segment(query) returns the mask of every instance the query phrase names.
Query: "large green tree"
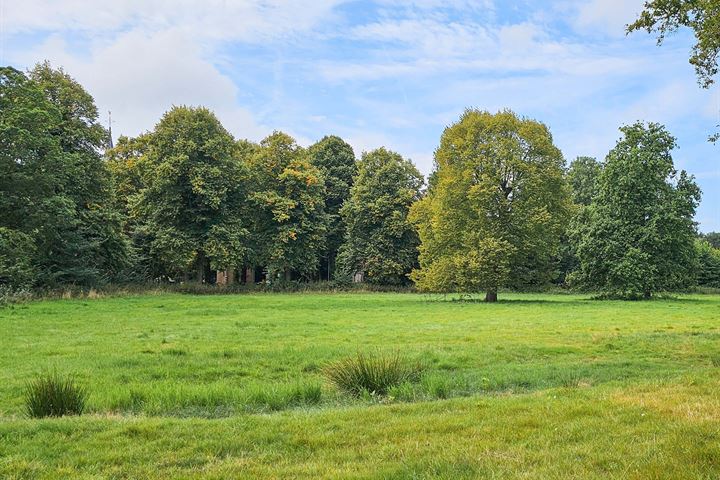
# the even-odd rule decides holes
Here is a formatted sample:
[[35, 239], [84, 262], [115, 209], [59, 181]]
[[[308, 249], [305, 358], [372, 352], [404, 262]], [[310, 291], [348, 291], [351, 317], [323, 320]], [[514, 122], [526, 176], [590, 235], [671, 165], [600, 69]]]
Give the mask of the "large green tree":
[[348, 278], [357, 273], [362, 273], [365, 281], [376, 284], [397, 285], [408, 283], [407, 276], [417, 263], [418, 236], [408, 218], [410, 206], [420, 198], [424, 179], [414, 165], [397, 153], [382, 148], [363, 154], [358, 166], [358, 173], [348, 199], [340, 211], [346, 226], [345, 239], [340, 249], [338, 260], [338, 278]]
[[598, 192], [589, 208], [586, 220], [576, 233], [577, 250], [580, 266], [574, 276], [576, 280], [609, 296], [635, 299], [648, 298], [655, 292], [685, 287], [692, 283], [695, 254], [694, 241], [696, 237], [694, 215], [701, 193], [691, 177], [685, 171], [677, 172], [673, 166], [672, 151], [676, 145], [675, 140], [662, 125], [637, 123], [621, 128], [623, 137], [608, 155], [599, 182]]
[[414, 206], [412, 215], [420, 233], [420, 267], [411, 274], [419, 289], [424, 291], [473, 293], [486, 291], [486, 301], [496, 301], [498, 288], [514, 282], [513, 273], [519, 269], [528, 270], [526, 265], [548, 265], [557, 254], [560, 237], [569, 214], [570, 202], [563, 169], [564, 161], [560, 150], [553, 144], [552, 137], [546, 126], [536, 121], [521, 118], [509, 110], [493, 114], [484, 111], [467, 110], [458, 122], [445, 129], [435, 157], [437, 167], [433, 188], [425, 198]]
[[60, 114], [61, 119], [54, 133], [58, 139], [62, 153], [63, 200], [52, 207], [55, 216], [64, 220], [42, 233], [38, 247], [42, 267], [46, 269], [54, 280], [66, 282], [89, 283], [113, 277], [124, 268], [127, 260], [127, 245], [121, 231], [121, 217], [113, 206], [113, 194], [110, 174], [102, 157], [109, 138], [107, 130], [100, 124], [98, 111], [93, 98], [81, 85], [62, 69], [53, 69], [47, 61], [35, 66], [28, 75], [41, 89]]
[[121, 232], [119, 215], [113, 208], [109, 174], [101, 156], [107, 138], [106, 132], [98, 122], [97, 110], [91, 96], [71, 77], [62, 70], [54, 70], [47, 62], [36, 66], [27, 76], [11, 68], [3, 68], [0, 74], [0, 130], [0, 170], [0, 225], [30, 235], [34, 244], [33, 263], [39, 272], [34, 282], [51, 286], [63, 283], [91, 285], [113, 278], [126, 264], [126, 243]]
[[302, 278], [310, 278], [316, 273], [325, 244], [327, 221], [324, 209], [325, 187], [322, 172], [309, 162], [307, 151], [298, 145], [292, 137], [281, 132], [275, 132], [262, 141], [258, 148], [245, 144], [246, 151], [250, 153], [249, 164], [252, 188], [249, 198], [252, 210], [253, 232], [253, 253], [251, 259], [252, 265], [265, 267], [271, 282], [281, 277], [288, 281], [294, 272]]
[[149, 138], [143, 166], [140, 170], [142, 188], [131, 203], [132, 214], [137, 218], [142, 235], [148, 239], [149, 253], [157, 264], [162, 265], [168, 274], [187, 275], [193, 270], [197, 281], [206, 281], [211, 269], [235, 268], [242, 265], [246, 257], [248, 245], [248, 233], [243, 213], [247, 181], [244, 165], [238, 159], [238, 145], [212, 112], [205, 108], [175, 107], [164, 115]]
[[357, 164], [354, 152], [350, 145], [337, 136], [327, 136], [311, 146], [308, 151], [310, 162], [320, 170], [323, 175], [326, 187], [325, 204], [325, 211], [328, 223], [325, 249], [323, 263], [321, 267], [321, 278], [331, 279], [334, 271], [338, 251], [343, 241], [345, 232], [345, 225], [340, 215], [340, 209], [349, 197], [354, 178], [357, 173]]
[[[667, 34], [672, 33], [683, 27], [691, 28], [696, 38], [689, 61], [695, 68], [699, 84], [704, 88], [709, 88], [715, 81], [718, 70], [718, 58], [720, 54], [720, 0], [647, 0], [644, 5], [644, 9], [637, 20], [626, 28], [628, 33], [639, 30], [645, 30], [649, 33], [657, 33], [658, 45], [662, 44]], [[712, 141], [720, 140], [720, 132], [710, 137]]]
[[43, 214], [44, 202], [50, 201], [62, 188], [63, 160], [58, 138], [54, 133], [60, 126], [60, 112], [45, 97], [41, 89], [24, 74], [10, 67], [1, 67], [0, 72], [0, 225], [9, 228], [28, 231], [40, 228], [49, 218]]
[[0, 285], [18, 289], [38, 283], [36, 238], [40, 229], [45, 229], [57, 220], [46, 213], [47, 207], [62, 199], [61, 189], [62, 156], [58, 138], [54, 133], [60, 122], [60, 115], [56, 108], [47, 100], [38, 85], [27, 78], [25, 74], [8, 67], [2, 67], [0, 71]]

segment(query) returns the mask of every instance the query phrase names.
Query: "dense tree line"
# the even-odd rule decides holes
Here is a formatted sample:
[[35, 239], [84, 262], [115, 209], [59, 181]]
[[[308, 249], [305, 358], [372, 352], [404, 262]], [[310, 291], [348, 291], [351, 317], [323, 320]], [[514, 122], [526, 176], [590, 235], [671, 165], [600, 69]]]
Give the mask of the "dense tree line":
[[400, 155], [380, 147], [357, 158], [350, 145], [337, 136], [327, 136], [306, 149], [285, 133], [275, 132], [258, 143], [234, 138], [209, 109], [173, 106], [152, 130], [133, 138], [121, 137], [111, 149], [92, 97], [68, 75], [44, 62], [25, 74], [9, 67], [0, 69], [0, 286], [53, 288], [64, 285], [94, 286], [109, 282], [184, 281], [213, 282], [362, 281], [383, 285], [415, 284], [420, 291], [484, 293], [493, 302], [501, 288], [529, 288], [552, 284], [570, 285], [622, 298], [646, 298], [659, 291], [681, 289], [697, 284], [720, 287], [720, 253], [717, 233], [699, 237], [693, 217], [701, 195], [692, 177], [673, 167], [674, 138], [660, 125], [639, 123], [622, 128], [622, 137], [604, 161], [582, 156], [567, 166], [546, 125], [505, 110], [496, 114], [470, 109], [443, 133], [427, 185], [415, 165]]

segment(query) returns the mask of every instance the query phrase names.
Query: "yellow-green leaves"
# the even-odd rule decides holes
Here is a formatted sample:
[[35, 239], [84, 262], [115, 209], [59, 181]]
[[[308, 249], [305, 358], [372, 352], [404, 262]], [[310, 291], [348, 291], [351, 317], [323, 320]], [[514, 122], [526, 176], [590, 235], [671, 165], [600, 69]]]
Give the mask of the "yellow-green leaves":
[[484, 290], [495, 293], [498, 288], [507, 285], [515, 270], [533, 268], [535, 277], [549, 270], [550, 262], [558, 246], [559, 238], [570, 209], [568, 191], [563, 178], [563, 159], [546, 127], [538, 122], [520, 118], [509, 110], [494, 114], [476, 110], [467, 110], [459, 121], [446, 129], [436, 154], [437, 169], [428, 196], [414, 206], [411, 216], [420, 233], [420, 268], [411, 275], [421, 290], [441, 292], [476, 292]]

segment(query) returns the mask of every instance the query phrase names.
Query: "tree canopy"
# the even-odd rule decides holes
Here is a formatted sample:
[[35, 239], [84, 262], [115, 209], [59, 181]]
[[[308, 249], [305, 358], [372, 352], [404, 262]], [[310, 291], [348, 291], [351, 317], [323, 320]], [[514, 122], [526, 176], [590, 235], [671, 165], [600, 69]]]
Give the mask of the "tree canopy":
[[252, 187], [250, 195], [252, 206], [253, 235], [251, 264], [265, 267], [271, 280], [281, 275], [288, 280], [294, 270], [303, 278], [310, 278], [316, 271], [326, 242], [327, 220], [325, 209], [325, 184], [321, 171], [309, 162], [307, 151], [298, 145], [292, 137], [281, 132], [275, 132], [262, 141], [260, 145], [248, 159]]
[[421, 290], [435, 292], [487, 292], [486, 301], [496, 301], [498, 288], [510, 283], [512, 271], [533, 269], [529, 265], [547, 265], [557, 252], [560, 236], [570, 208], [569, 195], [563, 172], [564, 161], [546, 126], [536, 121], [521, 118], [509, 110], [494, 114], [477, 110], [467, 110], [458, 122], [445, 129], [435, 157], [437, 167], [433, 187], [427, 196], [413, 207], [413, 220], [417, 225], [422, 243], [420, 249], [420, 266], [411, 276]]
[[381, 148], [363, 154], [358, 166], [358, 173], [350, 193], [350, 197], [341, 209], [341, 214], [346, 226], [345, 241], [339, 251], [339, 276], [348, 278], [357, 273], [361, 273], [366, 281], [373, 283], [399, 285], [408, 283], [408, 275], [417, 263], [418, 236], [408, 219], [410, 206], [421, 197], [423, 177], [414, 165], [397, 153]]
[[[627, 27], [628, 33], [639, 30], [645, 30], [649, 33], [657, 33], [658, 45], [662, 44], [666, 36], [682, 27], [690, 28], [693, 32], [696, 40], [689, 61], [694, 66], [700, 86], [708, 89], [715, 81], [715, 77], [718, 72], [718, 58], [720, 54], [720, 0], [647, 0], [644, 5], [644, 9], [637, 20]], [[709, 137], [712, 142], [720, 139], [720, 132]]]
[[140, 219], [141, 230], [149, 240], [150, 254], [171, 274], [187, 274], [191, 269], [195, 271], [197, 280], [202, 281], [210, 268], [221, 269], [242, 265], [247, 251], [247, 230], [241, 215], [241, 202], [246, 192], [246, 182], [244, 168], [237, 156], [237, 145], [232, 137], [209, 110], [202, 108], [176, 107], [164, 115], [150, 136], [147, 148], [146, 165], [141, 170], [142, 186], [132, 207], [132, 215]]
[[357, 164], [354, 152], [351, 146], [337, 136], [326, 136], [309, 148], [309, 161], [318, 168], [323, 175], [326, 189], [325, 200], [325, 213], [328, 221], [325, 245], [324, 258], [324, 267], [321, 277], [328, 279], [332, 278], [337, 254], [345, 235], [345, 225], [340, 215], [340, 210], [349, 197], [351, 188], [357, 173]]
[[691, 28], [696, 38], [689, 61], [695, 68], [700, 85], [705, 88], [709, 88], [714, 82], [714, 77], [718, 71], [718, 57], [720, 53], [720, 0], [650, 0], [645, 2], [644, 9], [637, 20], [627, 27], [628, 32], [640, 30], [645, 30], [649, 33], [657, 33], [658, 44], [662, 44], [667, 34], [672, 33], [683, 27]]
[[259, 143], [236, 139], [207, 108], [178, 106], [165, 113], [153, 130], [132, 138], [121, 136], [112, 149], [108, 131], [100, 123], [93, 97], [67, 73], [44, 62], [26, 73], [8, 67], [0, 68], [0, 288], [53, 288], [68, 285], [97, 286], [107, 282], [184, 281], [215, 282], [216, 270], [223, 283], [266, 281], [361, 280], [380, 285], [415, 285], [424, 292], [486, 293], [486, 300], [496, 301], [499, 288], [526, 289], [551, 284], [574, 285], [595, 290], [609, 297], [647, 298], [657, 291], [684, 288], [694, 283], [716, 285], [718, 234], [697, 235], [694, 216], [701, 194], [692, 177], [673, 168], [672, 154], [676, 141], [661, 125], [640, 123], [622, 128], [623, 137], [603, 162], [580, 156], [567, 167], [546, 125], [506, 110], [495, 114], [471, 108], [443, 132], [427, 187], [414, 163], [383, 147], [363, 154], [358, 162], [349, 143], [336, 136], [327, 136], [305, 149], [290, 136], [277, 130]]
[[2, 175], [0, 181], [0, 226], [21, 232], [32, 239], [33, 264], [42, 274], [31, 283], [51, 285], [66, 283], [93, 284], [111, 279], [124, 267], [127, 257], [126, 242], [121, 231], [121, 218], [111, 205], [112, 191], [109, 173], [102, 159], [102, 153], [107, 137], [97, 118], [97, 111], [92, 98], [76, 81], [62, 70], [55, 70], [46, 62], [35, 67], [28, 76], [10, 68], [0, 69], [0, 168]]
[[623, 137], [608, 155], [599, 180], [598, 193], [589, 208], [586, 220], [577, 233], [577, 253], [581, 266], [574, 276], [576, 280], [609, 296], [635, 299], [648, 298], [655, 292], [686, 287], [692, 284], [695, 255], [694, 241], [696, 236], [694, 213], [700, 199], [700, 191], [693, 179], [684, 171], [676, 172], [671, 154], [676, 142], [662, 125], [637, 123], [621, 128]]

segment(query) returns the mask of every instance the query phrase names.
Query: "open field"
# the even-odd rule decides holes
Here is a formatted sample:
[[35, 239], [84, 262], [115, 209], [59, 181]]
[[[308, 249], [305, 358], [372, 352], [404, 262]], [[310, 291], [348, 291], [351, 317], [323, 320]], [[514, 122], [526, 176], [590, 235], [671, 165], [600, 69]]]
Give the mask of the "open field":
[[[575, 295], [502, 295], [498, 305], [431, 300], [427, 296], [404, 294], [344, 294], [189, 296], [167, 295], [35, 302], [0, 310], [0, 478], [293, 478], [720, 478], [720, 296], [689, 296], [646, 302], [599, 302]], [[394, 389], [389, 398], [351, 399], [325, 382], [321, 370], [326, 363], [361, 351], [398, 351], [427, 365], [421, 381]], [[24, 418], [22, 396], [25, 382], [37, 373], [51, 369], [74, 374], [90, 389], [89, 412], [81, 418], [34, 420]]]

